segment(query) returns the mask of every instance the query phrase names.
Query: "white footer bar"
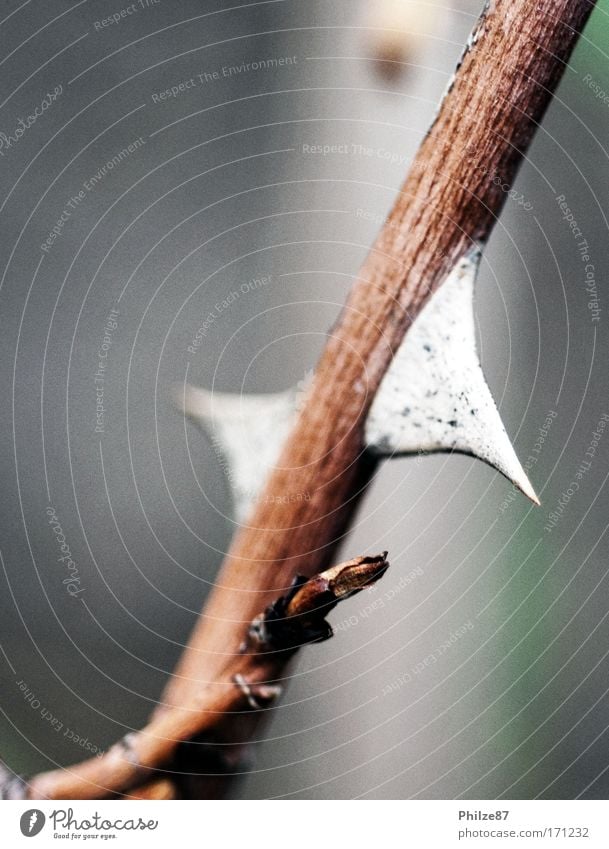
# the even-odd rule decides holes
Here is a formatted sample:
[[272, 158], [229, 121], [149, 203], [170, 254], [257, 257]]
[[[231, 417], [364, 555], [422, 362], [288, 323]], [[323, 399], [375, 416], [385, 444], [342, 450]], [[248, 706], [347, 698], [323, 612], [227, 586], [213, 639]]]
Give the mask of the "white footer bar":
[[537, 847], [551, 846], [609, 848], [609, 803], [604, 801], [519, 801], [494, 802], [414, 801], [141, 801], [0, 802], [0, 831], [2, 845], [36, 847], [78, 845], [138, 846], [171, 848], [170, 840], [184, 840], [184, 849], [212, 846], [224, 849], [245, 849], [253, 846], [292, 849], [325, 849], [338, 842], [349, 849], [374, 849], [390, 843], [397, 849], [426, 849], [430, 847]]

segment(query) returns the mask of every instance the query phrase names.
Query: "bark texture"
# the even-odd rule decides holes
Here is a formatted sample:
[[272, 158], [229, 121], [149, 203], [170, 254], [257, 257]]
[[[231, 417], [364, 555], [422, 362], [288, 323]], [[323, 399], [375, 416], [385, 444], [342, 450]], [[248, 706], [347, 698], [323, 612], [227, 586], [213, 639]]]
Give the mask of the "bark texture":
[[486, 242], [507, 196], [494, 178], [511, 185], [560, 78], [580, 32], [594, 5], [586, 0], [490, 0], [474, 30], [435, 121], [420, 148], [394, 206], [356, 280], [339, 322], [331, 331], [307, 402], [265, 489], [267, 495], [309, 493], [310, 500], [281, 504], [263, 496], [231, 547], [214, 589], [163, 700], [165, 710], [215, 678], [227, 654], [235, 650], [238, 639], [235, 622], [246, 622], [298, 573], [311, 575], [325, 568], [348, 530], [351, 519], [375, 467], [363, 447], [363, 423], [390, 360], [424, 304], [455, 263], [472, 245]]
[[[181, 795], [215, 795], [223, 790], [219, 776], [237, 768], [231, 761], [255, 729], [259, 711], [230, 715], [231, 722], [202, 722], [202, 718], [234, 710], [235, 674], [250, 677], [248, 686], [268, 685], [269, 669], [243, 668], [239, 647], [251, 619], [285, 591], [296, 574], [311, 576], [325, 569], [346, 532], [375, 466], [363, 447], [363, 426], [371, 403], [393, 355], [422, 306], [461, 256], [475, 244], [485, 243], [507, 196], [493, 178], [511, 185], [593, 4], [590, 0], [490, 0], [472, 35], [437, 117], [422, 144], [394, 206], [354, 284], [339, 321], [331, 331], [307, 401], [265, 490], [268, 495], [308, 493], [311, 499], [280, 503], [263, 495], [231, 547], [212, 594], [151, 724], [132, 740], [118, 744], [103, 757], [77, 767], [36, 777], [25, 791], [30, 798], [92, 798], [124, 792], [161, 767], [208, 774], [209, 781], [181, 779]], [[170, 798], [175, 788], [157, 780], [137, 792], [141, 797]], [[189, 758], [176, 758], [176, 741], [190, 741]], [[204, 726], [214, 727], [214, 737], [200, 737]]]

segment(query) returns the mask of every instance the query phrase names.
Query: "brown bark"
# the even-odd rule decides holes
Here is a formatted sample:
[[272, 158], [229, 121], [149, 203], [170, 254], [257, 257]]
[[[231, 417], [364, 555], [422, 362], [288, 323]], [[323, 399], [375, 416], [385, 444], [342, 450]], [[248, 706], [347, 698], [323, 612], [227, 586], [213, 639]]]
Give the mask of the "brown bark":
[[[281, 676], [294, 653], [304, 645], [326, 639], [333, 635], [325, 617], [341, 600], [369, 586], [383, 576], [388, 566], [385, 554], [359, 557], [336, 566], [308, 580], [304, 578], [253, 620], [248, 629], [240, 629], [241, 646], [227, 660], [219, 677], [175, 709], [158, 715], [141, 731], [127, 735], [100, 758], [93, 758], [73, 767], [40, 774], [27, 782], [20, 781], [0, 765], [0, 798], [86, 799], [127, 796], [131, 798], [173, 798], [201, 794], [201, 779], [189, 776], [190, 771], [208, 771], [211, 779], [208, 795], [216, 795], [223, 776], [230, 776], [240, 765], [243, 745], [239, 742], [239, 730], [251, 726], [251, 717], [256, 718], [274, 703], [281, 691]], [[169, 776], [158, 772], [161, 768], [170, 766], [179, 771]], [[224, 738], [228, 740], [227, 745], [217, 745]]]
[[[477, 25], [434, 124], [422, 144], [393, 209], [358, 276], [342, 315], [330, 334], [309, 397], [266, 488], [267, 495], [310, 493], [310, 501], [297, 500], [284, 504], [263, 496], [231, 547], [212, 594], [150, 726], [138, 735], [137, 768], [127, 751], [114, 747], [106, 756], [76, 768], [80, 783], [76, 793], [71, 772], [35, 778], [29, 794], [66, 798], [84, 794], [103, 795], [95, 786], [122, 790], [138, 782], [133, 773], [143, 765], [151, 768], [167, 762], [178, 740], [189, 740], [202, 729], [201, 715], [232, 710], [235, 683], [227, 681], [226, 670], [240, 674], [239, 643], [247, 623], [289, 585], [295, 573], [312, 575], [323, 570], [346, 532], [375, 466], [363, 448], [363, 425], [371, 403], [391, 359], [416, 315], [456, 261], [473, 245], [486, 241], [506, 198], [493, 176], [510, 186], [594, 3], [589, 0], [491, 0]], [[246, 715], [244, 720], [225, 723], [213, 743], [233, 743], [237, 750], [253, 730], [255, 721]], [[258, 681], [269, 680], [268, 669], [248, 670], [247, 674], [263, 675]]]
[[413, 319], [450, 269], [473, 243], [483, 243], [489, 236], [507, 195], [492, 179], [497, 174], [510, 186], [594, 3], [587, 0], [497, 0], [489, 3], [469, 41], [463, 59], [433, 125], [420, 148], [394, 206], [358, 276], [347, 303], [318, 364], [310, 397], [286, 445], [277, 469], [265, 485], [268, 496], [308, 493], [312, 498], [283, 505], [263, 496], [231, 547], [212, 594], [164, 696], [164, 710], [215, 678], [227, 655], [236, 649], [235, 621], [244, 623], [298, 572], [311, 575], [325, 567], [343, 538], [375, 466], [363, 448], [362, 430], [368, 410], [391, 359]]

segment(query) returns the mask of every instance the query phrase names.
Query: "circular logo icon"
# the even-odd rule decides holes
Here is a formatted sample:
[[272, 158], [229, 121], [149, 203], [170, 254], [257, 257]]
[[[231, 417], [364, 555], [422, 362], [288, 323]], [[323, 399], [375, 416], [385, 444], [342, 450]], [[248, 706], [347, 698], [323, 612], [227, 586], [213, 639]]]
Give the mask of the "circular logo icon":
[[23, 835], [27, 837], [33, 837], [39, 834], [44, 826], [45, 822], [45, 815], [40, 809], [30, 809], [23, 813], [20, 820], [20, 828]]

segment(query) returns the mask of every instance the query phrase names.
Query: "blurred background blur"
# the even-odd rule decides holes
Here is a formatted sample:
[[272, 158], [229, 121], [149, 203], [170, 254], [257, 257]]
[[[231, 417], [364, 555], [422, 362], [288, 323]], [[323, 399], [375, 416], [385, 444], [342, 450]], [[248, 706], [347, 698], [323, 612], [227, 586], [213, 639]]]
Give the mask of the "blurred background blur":
[[[0, 24], [1, 368], [1, 688], [0, 753], [13, 770], [29, 773], [93, 755], [147, 720], [193, 626], [235, 529], [225, 465], [210, 441], [171, 407], [171, 386], [184, 380], [221, 391], [262, 392], [282, 390], [306, 378], [430, 121], [482, 4], [473, 0], [270, 0], [232, 5], [215, 0], [4, 1]], [[484, 255], [476, 306], [482, 363], [510, 435], [543, 503], [537, 510], [484, 464], [457, 455], [396, 460], [381, 466], [343, 555], [390, 550], [392, 569], [374, 591], [352, 599], [333, 613], [336, 639], [301, 652], [290, 688], [254, 751], [253, 771], [234, 788], [240, 798], [606, 798], [609, 779], [609, 586], [607, 562], [609, 365], [607, 318], [609, 66], [609, 0], [600, 0]], [[588, 244], [589, 260], [583, 261], [557, 199], [563, 196]], [[200, 346], [187, 350], [210, 315]]]

